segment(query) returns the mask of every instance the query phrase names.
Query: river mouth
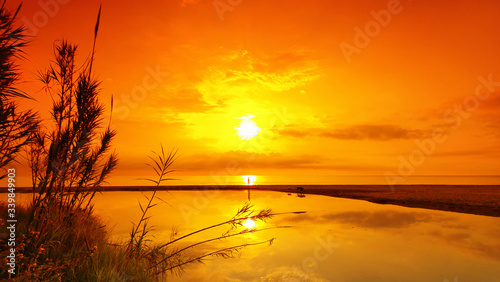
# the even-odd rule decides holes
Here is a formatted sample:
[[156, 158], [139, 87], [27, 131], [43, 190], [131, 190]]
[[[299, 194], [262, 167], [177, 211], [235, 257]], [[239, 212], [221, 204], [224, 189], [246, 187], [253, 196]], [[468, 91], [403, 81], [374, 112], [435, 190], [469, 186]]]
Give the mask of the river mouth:
[[[257, 222], [254, 228], [267, 230], [205, 244], [192, 251], [192, 255], [202, 254], [221, 247], [268, 240], [275, 237], [273, 244], [260, 245], [243, 248], [236, 259], [208, 257], [203, 264], [198, 263], [187, 266], [182, 276], [168, 277], [168, 281], [496, 281], [500, 274], [500, 218], [371, 203], [364, 201], [313, 195], [260, 191], [226, 191], [160, 191], [157, 195], [167, 203], [159, 202], [151, 211], [150, 225], [154, 226], [150, 239], [159, 243], [169, 241], [173, 227], [177, 228], [179, 236], [230, 219], [249, 199], [256, 210], [270, 208], [276, 213], [300, 211], [308, 211], [304, 214], [286, 214], [278, 216], [267, 222]], [[150, 192], [105, 192], [96, 196], [95, 211], [111, 229], [113, 239], [117, 241], [126, 240], [132, 223], [139, 220], [141, 212], [137, 201], [146, 202], [145, 196], [151, 196]], [[228, 230], [228, 226], [222, 226], [186, 239], [179, 243], [179, 247], [221, 235]], [[275, 228], [282, 226], [292, 226], [289, 228]]]

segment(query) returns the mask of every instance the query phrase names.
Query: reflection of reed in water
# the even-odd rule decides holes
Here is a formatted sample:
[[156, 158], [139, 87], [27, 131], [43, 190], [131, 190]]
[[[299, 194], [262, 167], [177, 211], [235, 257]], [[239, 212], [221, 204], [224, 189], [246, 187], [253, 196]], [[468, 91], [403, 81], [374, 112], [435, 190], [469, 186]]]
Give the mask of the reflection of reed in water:
[[[131, 256], [137, 259], [141, 258], [147, 266], [149, 272], [158, 278], [164, 278], [175, 273], [179, 275], [183, 272], [184, 267], [193, 263], [201, 262], [208, 257], [233, 258], [240, 257], [242, 249], [246, 247], [273, 243], [274, 238], [231, 245], [219, 248], [217, 247], [205, 249], [205, 251], [192, 256], [188, 253], [208, 247], [208, 243], [245, 235], [266, 230], [281, 228], [287, 228], [291, 226], [258, 227], [257, 222], [266, 222], [279, 215], [296, 214], [302, 214], [306, 211], [274, 213], [271, 209], [254, 210], [252, 203], [248, 202], [231, 218], [225, 221], [205, 227], [184, 235], [180, 236], [177, 228], [173, 228], [170, 240], [162, 243], [155, 243], [147, 238], [148, 233], [152, 230], [147, 221], [151, 216], [146, 213], [158, 203], [155, 203], [157, 189], [164, 180], [166, 175], [174, 170], [168, 169], [176, 157], [176, 150], [166, 154], [162, 147], [161, 152], [150, 158], [153, 162], [149, 166], [153, 168], [157, 175], [158, 179], [145, 179], [156, 184], [152, 190], [152, 195], [146, 197], [148, 201], [145, 206], [139, 204], [142, 212], [139, 222], [134, 225], [133, 233], [130, 234], [130, 241], [127, 248]], [[187, 241], [194, 235], [219, 227], [228, 227], [227, 231], [220, 235], [199, 240], [182, 248], [176, 243]], [[256, 176], [243, 176], [248, 178], [250, 182], [255, 181]], [[247, 189], [248, 198], [250, 201], [250, 189]]]

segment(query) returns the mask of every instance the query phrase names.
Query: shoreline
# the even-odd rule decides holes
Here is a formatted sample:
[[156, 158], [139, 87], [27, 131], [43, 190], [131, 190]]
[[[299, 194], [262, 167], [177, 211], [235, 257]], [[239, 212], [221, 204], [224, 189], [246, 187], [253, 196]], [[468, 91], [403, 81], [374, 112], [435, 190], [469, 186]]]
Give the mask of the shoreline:
[[[318, 195], [363, 200], [379, 204], [390, 204], [408, 207], [429, 209], [487, 216], [500, 217], [500, 185], [396, 185], [392, 187], [385, 185], [253, 185], [249, 186], [245, 185], [210, 186], [202, 185], [184, 185], [182, 186], [159, 186], [158, 191], [168, 191], [223, 190], [235, 190], [270, 191], [309, 195]], [[101, 191], [151, 191], [154, 186], [105, 186]], [[16, 193], [31, 193], [31, 188], [17, 187]], [[298, 191], [296, 187], [302, 187], [304, 191]]]

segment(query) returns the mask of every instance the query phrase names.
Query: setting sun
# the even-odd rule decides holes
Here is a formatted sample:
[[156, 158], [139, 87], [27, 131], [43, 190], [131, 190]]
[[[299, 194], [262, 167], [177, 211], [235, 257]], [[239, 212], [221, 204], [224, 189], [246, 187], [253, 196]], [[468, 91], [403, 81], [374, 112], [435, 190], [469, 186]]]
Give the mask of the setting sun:
[[235, 128], [237, 131], [237, 135], [243, 140], [249, 140], [256, 136], [260, 131], [261, 130], [254, 121], [250, 120], [255, 116], [251, 115], [250, 116], [242, 117], [238, 117], [238, 119], [242, 119], [241, 123], [236, 127]]

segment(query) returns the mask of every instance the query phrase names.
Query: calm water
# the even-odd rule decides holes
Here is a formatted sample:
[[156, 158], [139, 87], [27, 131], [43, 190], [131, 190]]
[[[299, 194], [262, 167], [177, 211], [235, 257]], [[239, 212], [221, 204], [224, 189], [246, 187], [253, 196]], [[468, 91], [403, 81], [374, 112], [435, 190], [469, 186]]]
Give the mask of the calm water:
[[[440, 281], [499, 281], [500, 273], [500, 218], [374, 204], [363, 201], [310, 195], [302, 198], [284, 193], [259, 191], [251, 193], [251, 201], [257, 209], [271, 208], [276, 212], [307, 210], [307, 214], [278, 216], [268, 223], [258, 223], [259, 228], [288, 225], [294, 226], [286, 229], [274, 229], [248, 235], [240, 239], [224, 241], [197, 251], [202, 252], [225, 246], [276, 238], [272, 246], [255, 246], [244, 249], [239, 259], [207, 259], [204, 264], [191, 265], [182, 277], [173, 277], [168, 281]], [[162, 192], [158, 195], [170, 205], [161, 204], [153, 209], [151, 223], [157, 226], [154, 240], [165, 241], [170, 235], [172, 226], [178, 226], [180, 235], [200, 228], [227, 220], [247, 201], [248, 193], [241, 191], [229, 191], [187, 192], [175, 191], [170, 193]], [[114, 229], [114, 238], [126, 238], [131, 226], [129, 222], [138, 220], [140, 212], [137, 199], [145, 200], [140, 192], [106, 192], [96, 199], [96, 208]], [[196, 241], [223, 234], [228, 228], [221, 228], [189, 240]]]

